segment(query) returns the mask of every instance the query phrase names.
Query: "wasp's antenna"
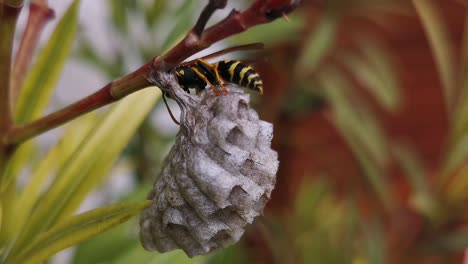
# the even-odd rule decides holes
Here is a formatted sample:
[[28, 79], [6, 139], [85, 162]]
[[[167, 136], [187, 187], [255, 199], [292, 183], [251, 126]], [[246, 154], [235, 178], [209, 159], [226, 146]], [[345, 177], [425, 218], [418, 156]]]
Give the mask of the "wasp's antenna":
[[170, 109], [170, 107], [168, 105], [166, 98], [166, 94], [167, 93], [163, 92], [163, 100], [170, 115], [170, 116], [174, 123], [180, 126], [180, 125], [179, 121], [177, 121]]

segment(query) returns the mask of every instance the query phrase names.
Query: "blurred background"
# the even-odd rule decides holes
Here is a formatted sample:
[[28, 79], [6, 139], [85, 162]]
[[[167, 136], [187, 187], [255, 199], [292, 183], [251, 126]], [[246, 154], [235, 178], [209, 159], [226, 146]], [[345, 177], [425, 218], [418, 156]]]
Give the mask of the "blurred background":
[[[467, 4], [461, 0], [304, 0], [301, 6], [289, 16], [289, 22], [283, 19], [254, 28], [211, 47], [205, 54], [230, 46], [262, 41], [266, 48], [257, 52], [227, 54], [225, 58], [247, 60], [263, 77], [265, 95], [251, 94], [253, 105], [263, 119], [275, 125], [273, 148], [279, 153], [280, 166], [276, 186], [264, 216], [257, 219], [238, 244], [214, 254], [205, 261], [219, 263], [464, 263], [464, 251], [468, 244], [466, 205], [468, 194], [467, 156], [468, 152], [468, 81], [466, 74], [468, 67], [468, 43]], [[188, 0], [169, 1], [147, 0], [125, 1], [112, 0], [100, 1], [82, 0], [80, 9], [78, 35], [74, 45], [72, 58], [66, 64], [50, 107], [55, 110], [91, 93], [111, 80], [130, 72], [170, 47], [191, 28], [205, 2]], [[117, 201], [144, 199], [158, 174], [164, 157], [172, 145], [178, 128], [170, 119], [161, 100], [138, 130], [102, 185], [81, 204], [81, 211]], [[122, 225], [74, 248], [55, 256], [52, 263], [143, 263], [152, 253], [143, 252], [138, 241], [138, 218]], [[219, 22], [232, 8], [245, 9], [252, 1], [229, 1], [226, 9], [217, 13], [209, 23]], [[40, 147], [46, 149], [56, 143], [59, 129], [40, 137]], [[71, 1], [50, 0], [49, 4], [60, 18]], [[48, 24], [42, 37], [45, 43], [54, 27], [55, 20]], [[19, 29], [20, 34], [28, 14], [24, 11]], [[171, 103], [171, 109], [177, 113], [177, 106]]]

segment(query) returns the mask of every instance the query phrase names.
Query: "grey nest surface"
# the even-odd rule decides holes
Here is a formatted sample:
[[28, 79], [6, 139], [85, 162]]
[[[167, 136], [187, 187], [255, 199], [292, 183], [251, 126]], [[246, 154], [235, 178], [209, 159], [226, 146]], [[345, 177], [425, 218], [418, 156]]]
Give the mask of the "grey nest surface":
[[165, 160], [161, 172], [148, 196], [154, 202], [142, 212], [140, 219], [140, 240], [145, 249], [165, 252], [181, 248], [190, 256], [206, 254], [216, 249], [226, 247], [238, 241], [244, 232], [246, 225], [252, 222], [256, 216], [260, 215], [273, 190], [279, 163], [277, 153], [270, 148], [273, 132], [272, 124], [259, 119], [258, 114], [249, 105], [250, 97], [239, 86], [227, 85], [230, 94], [217, 97], [211, 89], [207, 89], [198, 95], [191, 95], [184, 92], [177, 83], [172, 74], [155, 73], [148, 78], [176, 101], [181, 108], [180, 129], [174, 145]]

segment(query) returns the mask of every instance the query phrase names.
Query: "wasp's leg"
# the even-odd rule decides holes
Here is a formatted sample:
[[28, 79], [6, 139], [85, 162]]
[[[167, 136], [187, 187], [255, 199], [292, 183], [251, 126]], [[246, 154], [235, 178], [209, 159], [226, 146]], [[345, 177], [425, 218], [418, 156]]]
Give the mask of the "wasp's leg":
[[205, 75], [202, 74], [199, 70], [194, 67], [190, 68], [192, 69], [194, 73], [209, 85], [216, 94], [217, 96], [221, 95], [221, 94], [211, 82], [207, 79]]
[[228, 94], [228, 90], [224, 87], [222, 79], [216, 67], [212, 64], [202, 59], [197, 59], [198, 62], [204, 65], [208, 68], [212, 70], [215, 74], [215, 76], [216, 80], [221, 87], [224, 93], [224, 94]]
[[162, 97], [164, 102], [171, 118], [176, 125], [180, 125], [180, 122], [178, 121], [177, 120], [174, 116], [166, 100], [166, 95], [167, 95], [164, 91]]

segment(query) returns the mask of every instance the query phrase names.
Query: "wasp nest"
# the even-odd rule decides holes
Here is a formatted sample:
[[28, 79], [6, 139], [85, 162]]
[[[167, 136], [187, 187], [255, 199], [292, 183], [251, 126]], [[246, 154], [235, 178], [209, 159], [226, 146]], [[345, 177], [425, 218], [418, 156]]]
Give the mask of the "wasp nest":
[[257, 215], [261, 214], [274, 186], [278, 166], [277, 153], [271, 149], [272, 131], [272, 124], [259, 120], [258, 114], [249, 106], [249, 95], [236, 86], [228, 85], [229, 95], [216, 96], [210, 88], [195, 96], [185, 93], [179, 86], [172, 75], [164, 74], [153, 74], [149, 79], [176, 100], [181, 108], [180, 127], [175, 144], [166, 158], [161, 172], [148, 196], [153, 201], [152, 205], [143, 211], [140, 220], [140, 239], [145, 249], [163, 252], [181, 248], [190, 256], [205, 254], [219, 248], [223, 248], [238, 241], [242, 235], [246, 224], [251, 223]]

